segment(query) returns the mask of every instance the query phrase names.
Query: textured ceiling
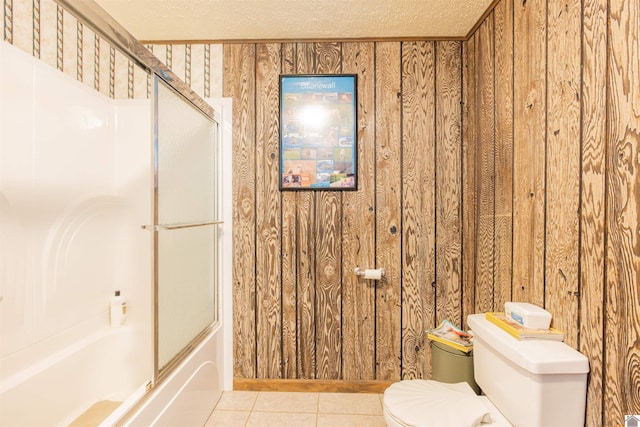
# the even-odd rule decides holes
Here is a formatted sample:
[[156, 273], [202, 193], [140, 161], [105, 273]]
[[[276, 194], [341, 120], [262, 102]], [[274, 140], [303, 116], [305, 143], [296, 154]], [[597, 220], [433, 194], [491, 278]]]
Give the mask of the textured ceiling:
[[95, 1], [139, 40], [151, 41], [208, 40], [214, 41], [259, 40], [377, 39], [388, 38], [454, 38], [465, 37], [491, 4], [493, 0], [97, 0]]

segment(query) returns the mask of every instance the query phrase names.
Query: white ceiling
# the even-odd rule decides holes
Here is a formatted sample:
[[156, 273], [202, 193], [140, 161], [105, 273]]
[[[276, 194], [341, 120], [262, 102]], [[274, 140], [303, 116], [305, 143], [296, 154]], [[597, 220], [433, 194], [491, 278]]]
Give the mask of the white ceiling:
[[205, 40], [209, 41], [268, 40], [326, 40], [367, 39], [454, 38], [465, 37], [491, 4], [493, 0], [97, 0], [95, 1], [140, 41], [154, 41]]

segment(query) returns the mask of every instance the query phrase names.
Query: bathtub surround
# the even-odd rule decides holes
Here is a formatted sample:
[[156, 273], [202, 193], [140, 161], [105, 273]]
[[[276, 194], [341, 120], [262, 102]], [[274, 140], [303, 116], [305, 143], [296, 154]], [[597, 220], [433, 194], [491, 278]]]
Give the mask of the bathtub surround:
[[[0, 324], [0, 421], [15, 425], [47, 425], [71, 421], [91, 405], [108, 397], [123, 400], [149, 378], [151, 356], [149, 343], [151, 308], [147, 289], [136, 284], [150, 282], [148, 237], [138, 226], [148, 221], [151, 206], [149, 195], [150, 168], [148, 151], [150, 111], [149, 100], [113, 100], [74, 80], [2, 40], [0, 44], [0, 92], [0, 186], [2, 193], [0, 224], [2, 235], [2, 304]], [[119, 328], [109, 327], [109, 307], [116, 285], [129, 301], [126, 324]]]
[[[11, 331], [26, 342], [14, 342], [10, 333], [2, 334], [1, 421], [17, 425], [67, 424], [89, 406], [107, 397], [126, 401], [107, 421], [113, 423], [142, 398], [152, 394], [132, 420], [200, 419], [202, 425], [224, 386], [231, 387], [231, 376], [223, 378], [222, 367], [231, 363], [224, 347], [231, 349], [230, 335], [217, 322], [202, 342], [167, 378], [154, 393], [145, 393], [153, 373], [150, 337], [151, 324], [149, 232], [139, 227], [150, 222], [150, 102], [150, 81], [145, 77], [146, 91], [142, 91], [140, 60], [130, 61], [96, 34], [92, 35], [62, 7], [46, 2], [6, 2], [1, 20], [11, 43], [32, 29], [33, 50], [22, 49], [36, 58], [48, 47], [41, 44], [41, 31], [56, 29], [55, 63], [49, 62], [53, 67], [22, 54], [16, 47], [3, 41], [3, 74], [0, 112], [2, 135], [2, 192], [7, 194], [3, 208], [3, 234], [22, 242], [20, 233], [48, 236], [43, 250], [35, 242], [35, 255], [2, 252], [3, 266], [18, 261], [3, 279], [3, 295], [8, 295], [2, 307], [3, 326], [19, 323], [21, 314], [34, 323]], [[109, 322], [109, 305], [96, 295], [108, 283], [110, 297], [115, 289], [121, 289], [128, 303], [128, 321], [119, 328], [103, 329]], [[20, 196], [40, 209], [50, 203], [63, 208], [59, 215], [52, 208], [53, 219], [59, 216], [61, 224], [40, 221], [38, 231], [32, 231], [31, 217], [46, 217], [46, 210], [36, 215], [22, 208]], [[173, 76], [174, 83], [208, 115], [213, 116], [213, 109]], [[93, 46], [91, 82], [85, 81], [84, 48]], [[70, 326], [57, 321], [53, 314], [66, 303], [81, 307], [67, 310]], [[222, 212], [228, 224], [220, 241], [230, 245], [230, 208]], [[82, 16], [94, 16], [82, 3], [68, 2]], [[192, 402], [195, 395], [200, 405], [184, 419], [184, 405]], [[33, 25], [17, 28], [14, 16], [33, 18]], [[5, 167], [8, 161], [29, 165], [30, 156], [37, 160], [28, 168]], [[40, 22], [42, 11], [55, 11], [55, 21]], [[113, 31], [125, 34], [115, 23], [99, 34], [108, 38]], [[223, 103], [216, 117], [226, 117], [225, 128], [232, 123]], [[96, 316], [72, 325], [100, 303]], [[190, 81], [191, 49], [187, 50], [186, 80]], [[231, 145], [226, 131], [221, 133], [217, 143]], [[30, 195], [28, 185], [22, 187], [14, 182], [31, 181], [35, 191]], [[22, 285], [21, 265], [26, 264], [26, 285]], [[33, 141], [23, 141], [20, 132], [32, 134]], [[49, 185], [50, 193], [38, 191], [44, 181]], [[219, 305], [214, 311], [225, 318], [227, 312]], [[25, 341], [31, 336], [47, 338], [31, 343]], [[53, 268], [50, 274], [37, 277], [39, 271]], [[102, 117], [94, 118], [97, 107], [104, 109]], [[33, 83], [33, 94], [20, 90]], [[221, 282], [231, 278], [216, 270]], [[211, 58], [211, 48], [204, 49], [206, 60]], [[133, 101], [137, 86], [142, 99]], [[205, 93], [210, 94], [211, 81], [204, 85]], [[66, 203], [70, 203], [70, 213], [64, 213]], [[228, 292], [214, 291], [226, 299]], [[227, 149], [214, 148], [224, 156]], [[210, 77], [208, 64], [202, 70]], [[223, 182], [231, 182], [227, 171]], [[117, 88], [125, 81], [126, 90]], [[99, 277], [86, 277], [90, 271]], [[31, 412], [25, 405], [39, 409]], [[31, 66], [36, 72], [24, 72]], [[139, 242], [130, 242], [132, 234]], [[29, 274], [33, 266], [35, 280]], [[65, 60], [67, 53], [75, 60]], [[139, 48], [131, 42], [125, 46]], [[65, 31], [73, 23], [73, 31]], [[25, 218], [16, 211], [25, 211]], [[91, 242], [92, 235], [100, 242]]]
[[[203, 340], [154, 390], [147, 394], [147, 388], [154, 371], [150, 320], [152, 316], [149, 232], [139, 226], [151, 221], [150, 185], [151, 181], [150, 131], [151, 109], [148, 100], [115, 100], [85, 86], [2, 41], [0, 55], [3, 65], [0, 82], [3, 96], [0, 105], [1, 148], [2, 232], [3, 297], [0, 366], [0, 421], [12, 425], [67, 425], [92, 405], [107, 398], [125, 402], [106, 420], [115, 423], [135, 404], [143, 400], [131, 422], [184, 422], [203, 425], [224, 386], [231, 387], [231, 376], [223, 379], [222, 370], [231, 364], [226, 348], [231, 349], [230, 334], [217, 322]], [[109, 326], [110, 302], [116, 288], [127, 298], [127, 321], [117, 329]], [[222, 240], [230, 246], [230, 202], [221, 195], [224, 206]], [[227, 312], [217, 298], [228, 298], [229, 292], [216, 290], [215, 307], [210, 308], [224, 318]], [[225, 128], [230, 128], [230, 113], [222, 112], [231, 104], [218, 100]], [[219, 144], [230, 147], [229, 130], [221, 131]], [[231, 279], [219, 269], [215, 271], [221, 283]], [[224, 168], [223, 183], [230, 183], [229, 168]], [[216, 147], [222, 156], [230, 156], [225, 148]], [[197, 407], [185, 414], [185, 407], [195, 403]], [[215, 253], [230, 253], [223, 248]], [[228, 269], [231, 260], [225, 256]], [[8, 246], [18, 251], [5, 251]]]

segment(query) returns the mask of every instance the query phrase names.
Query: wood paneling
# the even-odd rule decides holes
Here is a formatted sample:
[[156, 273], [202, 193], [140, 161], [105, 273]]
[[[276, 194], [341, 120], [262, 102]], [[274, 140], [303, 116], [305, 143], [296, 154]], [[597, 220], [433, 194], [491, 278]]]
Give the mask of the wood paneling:
[[256, 275], [256, 329], [257, 353], [269, 356], [257, 359], [257, 378], [281, 378], [282, 344], [282, 304], [281, 263], [280, 258], [281, 242], [280, 223], [281, 213], [279, 191], [278, 153], [279, 147], [279, 102], [280, 44], [264, 44], [256, 46], [256, 210], [261, 213], [256, 217], [256, 270], [261, 273]]
[[[236, 215], [248, 213], [238, 220], [235, 254], [239, 270], [233, 278], [239, 289], [234, 293], [236, 376], [246, 378], [385, 380], [429, 377], [431, 356], [423, 331], [447, 316], [456, 323], [462, 320], [461, 192], [461, 144], [462, 48], [460, 42], [333, 43], [239, 44], [225, 46], [224, 94], [234, 97], [234, 114], [254, 113], [247, 121], [237, 119], [234, 165], [237, 192], [248, 198], [236, 201]], [[278, 125], [277, 74], [352, 73], [358, 74], [358, 190], [353, 192], [278, 192], [277, 133]], [[384, 279], [375, 283], [353, 275], [354, 267], [386, 269]], [[437, 244], [443, 249], [439, 262]]]
[[540, 306], [544, 306], [544, 275], [545, 165], [546, 71], [545, 63], [546, 55], [546, 0], [528, 0], [514, 9], [514, 52], [514, 109], [513, 224], [513, 299], [517, 301], [527, 301]]
[[358, 141], [357, 153], [358, 175], [358, 191], [343, 193], [342, 276], [342, 336], [342, 372], [344, 380], [365, 380], [375, 378], [375, 282], [362, 279], [351, 273], [356, 266], [363, 268], [375, 265], [375, 105], [375, 65], [374, 61], [375, 43], [344, 43], [342, 47], [342, 72], [357, 74], [358, 90], [357, 116]]
[[[430, 378], [431, 353], [422, 332], [445, 318], [463, 325], [468, 313], [502, 309], [505, 300], [525, 301], [544, 306], [552, 312], [554, 325], [565, 330], [567, 343], [583, 352], [590, 361], [586, 426], [621, 425], [625, 414], [640, 414], [640, 276], [638, 147], [640, 143], [640, 80], [637, 20], [640, 6], [634, 0], [589, 0], [554, 3], [544, 0], [500, 0], [466, 42], [444, 41], [249, 44], [225, 45], [225, 94], [234, 97], [234, 374], [253, 381], [256, 376], [290, 379], [349, 380], [351, 386], [408, 378]], [[272, 96], [273, 78], [279, 65], [281, 73], [358, 73], [358, 190], [353, 192], [273, 192], [274, 165], [269, 158], [277, 116]], [[387, 277], [377, 283], [359, 279], [351, 273], [355, 267], [385, 267]], [[268, 313], [281, 317], [280, 332]], [[276, 337], [257, 337], [272, 330]], [[279, 244], [281, 262], [274, 262]]]
[[495, 46], [495, 127], [495, 163], [494, 167], [495, 175], [494, 197], [495, 209], [494, 258], [493, 306], [495, 311], [500, 311], [506, 302], [512, 300], [512, 275], [513, 203], [513, 24], [513, 4], [511, 0], [500, 0], [494, 10]]
[[494, 274], [495, 182], [495, 56], [493, 14], [490, 14], [476, 32], [475, 60], [477, 76], [475, 109], [476, 113], [477, 157], [476, 182], [477, 199], [477, 234], [475, 254], [476, 269], [475, 284], [476, 291], [475, 312], [481, 312], [494, 311], [493, 293]]
[[401, 97], [401, 43], [384, 42], [376, 44], [376, 105], [375, 161], [376, 175], [376, 267], [385, 269], [384, 279], [377, 282], [376, 307], [376, 379], [389, 380], [400, 378], [401, 360], [401, 331], [398, 327], [401, 323], [401, 260], [400, 256], [401, 238]]
[[461, 299], [461, 276], [462, 266], [461, 239], [462, 235], [461, 204], [461, 121], [462, 115], [461, 104], [462, 80], [461, 42], [436, 42], [435, 77], [436, 104], [435, 135], [435, 162], [436, 190], [435, 197], [436, 215], [435, 219], [436, 235], [436, 325], [446, 318], [459, 325], [462, 320]]
[[298, 374], [298, 378], [313, 379], [316, 374], [316, 359], [315, 344], [316, 340], [315, 311], [315, 293], [316, 281], [315, 258], [315, 199], [313, 194], [305, 192], [296, 195], [297, 220], [295, 230], [295, 244], [294, 248], [297, 252], [297, 272], [298, 280], [297, 303]]
[[[332, 379], [341, 378], [341, 372], [342, 338], [341, 334], [342, 282], [342, 244], [341, 240], [342, 232], [342, 192], [321, 191], [316, 193], [316, 230], [315, 234], [316, 252], [316, 270], [317, 274], [316, 289], [316, 340], [316, 351], [317, 367], [316, 378], [323, 379]], [[316, 66], [314, 72], [320, 74], [339, 74], [341, 70], [341, 45], [337, 43], [315, 43], [315, 50]]]
[[[315, 224], [317, 216], [315, 210], [315, 194], [308, 192], [296, 193], [295, 203], [297, 219], [294, 230], [295, 236], [294, 248], [297, 252], [297, 266], [296, 271], [298, 279], [297, 305], [298, 321], [297, 329], [298, 343], [298, 377], [306, 379], [316, 378], [316, 311], [315, 307], [316, 287], [316, 277], [315, 260], [316, 256], [315, 235]], [[296, 48], [296, 66], [294, 74], [310, 74], [314, 72], [315, 56], [314, 44], [297, 43]]]
[[548, 44], [547, 69], [546, 180], [545, 291], [545, 305], [551, 313], [563, 312], [563, 316], [556, 317], [553, 322], [555, 327], [565, 331], [565, 342], [573, 347], [577, 346], [579, 288], [578, 284], [579, 232], [580, 145], [580, 105], [581, 101], [580, 72], [580, 38], [565, 36], [568, 34], [579, 34], [581, 22], [581, 1], [568, 1], [564, 2], [548, 2], [548, 24], [547, 39]]
[[[640, 11], [639, 2], [595, 0], [561, 2], [501, 0], [493, 10], [495, 50], [495, 190], [495, 224], [493, 230], [476, 233], [475, 250], [480, 254], [483, 239], [494, 239], [494, 307], [499, 310], [505, 300], [522, 300], [545, 306], [553, 315], [553, 325], [565, 330], [566, 342], [588, 356], [590, 365], [585, 422], [586, 426], [623, 425], [625, 414], [640, 414], [640, 312], [640, 253], [638, 241], [640, 189], [637, 169], [640, 138], [640, 65], [637, 22]], [[465, 148], [476, 138], [480, 151], [483, 114], [492, 108], [486, 101], [473, 100], [482, 93], [487, 70], [477, 64], [483, 48], [479, 40], [492, 36], [482, 32], [486, 20], [465, 44], [464, 110]], [[462, 174], [482, 176], [488, 172], [484, 157], [479, 151], [474, 162], [467, 161]], [[474, 184], [476, 217], [481, 222], [482, 202], [490, 191], [479, 180]], [[465, 216], [471, 208], [470, 199], [465, 196]], [[473, 290], [481, 293], [478, 282]], [[512, 229], [513, 243], [508, 240]]]
[[607, 96], [606, 82], [607, 30], [607, 0], [586, 0], [583, 6], [583, 26], [582, 49], [583, 60], [582, 93], [582, 157], [581, 212], [580, 229], [581, 233], [580, 264], [580, 305], [579, 350], [589, 358], [590, 369], [587, 399], [586, 426], [597, 426], [602, 424], [603, 404], [604, 309], [605, 255], [605, 168]]
[[255, 165], [255, 45], [226, 45], [224, 49], [225, 63], [225, 76], [233, 74], [237, 78], [225, 80], [224, 91], [226, 95], [233, 98], [233, 114], [234, 125], [232, 133], [234, 170], [233, 177], [233, 293], [234, 369], [235, 375], [250, 378], [256, 377], [256, 324], [255, 320], [256, 304], [255, 298], [256, 290], [256, 280], [255, 267], [256, 263], [255, 246], [256, 242]]
[[[298, 324], [297, 303], [298, 296], [297, 292], [298, 278], [297, 273], [296, 228], [297, 222], [296, 193], [290, 192], [280, 192], [281, 204], [281, 237], [282, 305], [282, 314], [283, 378], [298, 378], [298, 363], [299, 357], [297, 343]], [[293, 74], [296, 67], [296, 46], [292, 43], [282, 44], [281, 57], [281, 68], [283, 74]]]
[[434, 327], [434, 289], [431, 285], [435, 280], [435, 179], [435, 81], [434, 42], [405, 42], [402, 46], [402, 139], [402, 274], [402, 377], [406, 379], [428, 377], [430, 365], [426, 363], [429, 349], [424, 330]]
[[[470, 39], [462, 45], [463, 71], [463, 82], [462, 103], [463, 107], [462, 152], [462, 215], [463, 219], [462, 228], [462, 249], [463, 263], [462, 268], [463, 290], [463, 313], [467, 314], [475, 312], [476, 291], [475, 282], [476, 271], [475, 266], [476, 226], [476, 178], [475, 174], [476, 168], [476, 131], [475, 127], [476, 97], [475, 41], [476, 36], [472, 35]], [[463, 326], [468, 329], [465, 315], [463, 315]]]
[[607, 176], [606, 217], [607, 236], [605, 330], [605, 349], [618, 357], [606, 357], [605, 378], [604, 424], [609, 425], [619, 422], [625, 414], [640, 414], [640, 216], [639, 209], [640, 201], [640, 92], [640, 30], [638, 23], [640, 18], [640, 3], [636, 0], [610, 0], [609, 5], [608, 108], [607, 113], [608, 143], [606, 159]]

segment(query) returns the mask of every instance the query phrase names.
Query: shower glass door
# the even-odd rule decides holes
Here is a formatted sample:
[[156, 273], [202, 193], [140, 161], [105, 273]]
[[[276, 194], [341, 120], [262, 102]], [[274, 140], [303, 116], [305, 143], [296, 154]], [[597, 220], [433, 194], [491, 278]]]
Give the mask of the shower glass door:
[[156, 76], [154, 82], [154, 104], [156, 120], [154, 126], [154, 248], [155, 324], [155, 362], [154, 372], [155, 382], [165, 374], [218, 320], [218, 253], [218, 153], [217, 130], [218, 124], [175, 92]]

